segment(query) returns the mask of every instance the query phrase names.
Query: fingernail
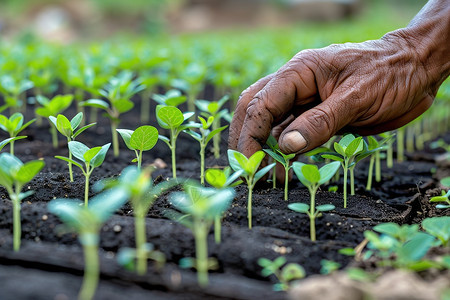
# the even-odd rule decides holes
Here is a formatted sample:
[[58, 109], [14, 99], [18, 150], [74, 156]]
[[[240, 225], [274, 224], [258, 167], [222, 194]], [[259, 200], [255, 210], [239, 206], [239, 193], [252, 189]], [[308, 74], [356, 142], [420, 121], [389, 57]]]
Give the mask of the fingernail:
[[284, 136], [281, 142], [283, 144], [283, 148], [288, 151], [292, 153], [296, 153], [302, 150], [307, 146], [307, 142], [303, 136], [297, 131], [293, 131], [284, 135]]

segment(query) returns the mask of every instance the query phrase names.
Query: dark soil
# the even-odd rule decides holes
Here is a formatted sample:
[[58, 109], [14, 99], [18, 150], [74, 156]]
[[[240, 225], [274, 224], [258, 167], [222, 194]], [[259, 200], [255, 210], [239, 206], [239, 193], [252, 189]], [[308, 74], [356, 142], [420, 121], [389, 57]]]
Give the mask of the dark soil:
[[[289, 201], [284, 201], [282, 188], [273, 189], [267, 184], [257, 184], [253, 200], [253, 230], [247, 228], [247, 188], [243, 185], [236, 188], [236, 197], [223, 219], [222, 244], [215, 245], [212, 230], [208, 238], [209, 255], [219, 261], [219, 269], [210, 273], [210, 285], [205, 290], [197, 286], [195, 271], [178, 268], [180, 258], [195, 256], [194, 239], [190, 230], [164, 217], [164, 212], [171, 207], [166, 194], [157, 199], [147, 216], [147, 240], [166, 255], [167, 263], [160, 271], [150, 261], [148, 275], [140, 276], [121, 268], [116, 261], [117, 251], [122, 247], [134, 247], [134, 228], [131, 207], [127, 204], [114, 215], [102, 229], [100, 247], [101, 279], [95, 299], [262, 299], [284, 299], [286, 294], [272, 291], [273, 277], [263, 278], [257, 260], [261, 257], [273, 259], [283, 254], [288, 261], [302, 264], [308, 275], [320, 273], [320, 260], [325, 259], [339, 262], [344, 268], [352, 259], [337, 252], [341, 248], [357, 246], [363, 239], [363, 232], [382, 222], [418, 223], [425, 217], [449, 214], [449, 210], [436, 210], [428, 201], [429, 197], [439, 194], [435, 179], [430, 171], [436, 167], [432, 155], [440, 152], [436, 151], [416, 157], [409, 156], [409, 161], [395, 165], [393, 169], [382, 167], [383, 181], [375, 184], [371, 192], [365, 191], [367, 161], [356, 168], [356, 196], [349, 196], [347, 209], [343, 209], [343, 194], [327, 192], [327, 185], [316, 195], [317, 204], [333, 203], [337, 208], [317, 220], [317, 242], [309, 241], [309, 220], [306, 215], [296, 213], [288, 209], [287, 204], [295, 202], [309, 203], [309, 192], [295, 180], [290, 184]], [[75, 183], [69, 181], [66, 163], [54, 158], [55, 154], [67, 156], [67, 146], [61, 136], [58, 150], [52, 148], [46, 120], [42, 127], [32, 126], [26, 130], [27, 141], [16, 141], [16, 155], [24, 161], [41, 158], [46, 162], [45, 168], [25, 189], [35, 190], [34, 194], [22, 202], [22, 247], [18, 253], [12, 252], [12, 207], [4, 188], [0, 190], [0, 265], [1, 299], [76, 299], [83, 275], [83, 252], [75, 234], [61, 232], [59, 219], [47, 211], [47, 201], [61, 197], [83, 199], [84, 179], [79, 171], [75, 170]], [[199, 175], [198, 148], [197, 142], [182, 134], [177, 145], [178, 177], [195, 179]], [[102, 166], [93, 172], [91, 185], [100, 179], [118, 175], [135, 157], [122, 143], [120, 158], [114, 158], [111, 150]], [[98, 125], [82, 134], [78, 139], [91, 147], [110, 143], [109, 121], [101, 119]], [[169, 164], [167, 168], [157, 170], [152, 176], [160, 180], [171, 176], [169, 148], [160, 141], [154, 149], [144, 154], [144, 163], [148, 164], [159, 158]], [[134, 129], [139, 126], [133, 113], [125, 114], [120, 128]], [[224, 154], [217, 160], [208, 155], [207, 167], [224, 166], [228, 163]], [[224, 137], [222, 150], [227, 149]], [[71, 109], [67, 115], [71, 116], [75, 113]], [[342, 191], [342, 181], [338, 185]]]

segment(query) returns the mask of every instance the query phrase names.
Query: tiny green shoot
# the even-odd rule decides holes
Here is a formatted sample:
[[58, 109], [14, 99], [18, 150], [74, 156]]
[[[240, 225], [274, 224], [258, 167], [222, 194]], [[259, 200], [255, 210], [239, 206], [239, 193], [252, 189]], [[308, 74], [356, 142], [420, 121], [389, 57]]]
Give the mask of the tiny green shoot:
[[[435, 196], [430, 199], [430, 202], [436, 203], [437, 202], [439, 203], [440, 202], [444, 204], [440, 204], [436, 205], [436, 208], [441, 209], [446, 209], [450, 208], [450, 191], [449, 189], [446, 193], [443, 189], [440, 196]], [[446, 177], [442, 179], [441, 179], [440, 183], [444, 186], [446, 187], [450, 187], [450, 177]]]
[[119, 133], [124, 141], [127, 147], [135, 152], [136, 158], [132, 161], [137, 163], [138, 169], [141, 169], [142, 163], [142, 152], [150, 150], [155, 146], [158, 140], [158, 131], [155, 127], [146, 125], [138, 127], [136, 130], [120, 129], [116, 129]]
[[196, 248], [196, 257], [194, 265], [197, 270], [198, 283], [203, 287], [207, 286], [209, 281], [208, 276], [208, 268], [211, 264], [208, 259], [207, 239], [208, 233], [213, 222], [216, 217], [222, 215], [229, 207], [234, 197], [235, 193], [232, 188], [221, 189], [207, 188], [195, 185], [189, 185], [185, 184], [185, 192], [176, 192], [171, 194], [170, 201], [176, 208], [187, 215], [181, 216], [177, 218], [179, 222], [192, 230], [194, 235]]
[[[68, 118], [61, 114], [58, 114], [57, 117], [51, 116], [50, 115], [49, 119], [60, 133], [67, 138], [67, 142], [73, 141], [79, 135], [87, 129], [95, 125], [97, 123], [92, 123], [88, 125], [82, 127], [77, 130], [81, 123], [83, 118], [83, 114], [84, 113], [80, 112], [76, 115], [69, 121]], [[70, 181], [73, 182], [72, 162], [68, 162]], [[69, 150], [69, 159], [72, 160], [72, 154]]]
[[269, 149], [264, 149], [265, 152], [271, 156], [274, 160], [278, 162], [284, 167], [285, 173], [285, 179], [284, 196], [284, 200], [287, 201], [288, 199], [288, 193], [289, 173], [290, 168], [291, 170], [290, 161], [295, 157], [295, 153], [287, 155], [283, 153], [278, 149], [275, 150], [277, 151], [273, 151]]
[[189, 124], [182, 124], [187, 120], [195, 114], [192, 112], [188, 112], [183, 114], [179, 109], [173, 106], [166, 106], [158, 105], [156, 108], [156, 115], [159, 126], [166, 129], [170, 130], [170, 134], [169, 138], [163, 135], [159, 135], [159, 139], [166, 143], [171, 150], [172, 162], [172, 168], [173, 178], [176, 178], [176, 143], [178, 136], [182, 131], [194, 126]]
[[[9, 141], [10, 145], [10, 154], [14, 155], [14, 141], [17, 140], [16, 138], [18, 134], [30, 125], [36, 120], [34, 119], [33, 119], [24, 124], [23, 125], [24, 117], [21, 113], [14, 113], [8, 118], [5, 116], [0, 114], [0, 128], [8, 133], [12, 139]], [[19, 136], [21, 137], [17, 139], [27, 138], [25, 137], [27, 136]]]
[[293, 162], [293, 168], [294, 172], [301, 182], [304, 185], [308, 188], [310, 195], [310, 205], [303, 203], [292, 203], [288, 205], [290, 209], [300, 213], [304, 213], [308, 215], [310, 219], [310, 237], [311, 241], [316, 241], [316, 234], [315, 219], [320, 216], [321, 213], [335, 209], [335, 206], [331, 204], [326, 204], [315, 207], [315, 197], [318, 187], [331, 179], [339, 168], [341, 162], [333, 162], [325, 165], [319, 169], [316, 165], [311, 165], [298, 162]]
[[2, 153], [0, 156], [0, 185], [6, 189], [8, 193], [13, 206], [13, 247], [14, 251], [19, 251], [21, 238], [21, 221], [20, 217], [21, 201], [25, 198], [33, 194], [33, 191], [21, 192], [24, 185], [31, 181], [42, 169], [45, 164], [43, 160], [36, 160], [25, 163], [25, 164], [15, 156], [8, 153]]
[[[73, 95], [67, 94], [69, 95], [58, 95], [54, 97], [50, 100], [50, 99], [46, 97], [41, 95], [37, 95], [36, 98], [37, 102], [42, 105], [42, 106], [35, 109], [35, 113], [40, 116], [46, 118], [57, 115], [68, 108], [71, 104], [73, 100]], [[49, 119], [50, 126], [50, 130], [52, 137], [53, 148], [58, 148], [58, 142], [57, 131], [56, 127]]]
[[281, 256], [273, 260], [265, 258], [258, 258], [258, 264], [263, 268], [261, 274], [265, 277], [272, 275], [276, 277], [279, 282], [272, 287], [276, 291], [287, 291], [294, 282], [305, 277], [306, 273], [303, 267], [295, 263], [290, 263], [286, 264], [286, 257]]
[[95, 168], [99, 167], [103, 162], [105, 158], [107, 152], [111, 144], [109, 143], [100, 147], [95, 147], [91, 149], [82, 143], [77, 141], [70, 141], [68, 145], [70, 153], [76, 158], [82, 161], [85, 165], [85, 170], [82, 165], [74, 160], [67, 157], [59, 156], [54, 157], [71, 163], [79, 168], [82, 172], [85, 177], [85, 192], [84, 196], [85, 206], [88, 207], [89, 191], [89, 180], [90, 176]]
[[49, 211], [57, 216], [69, 227], [78, 233], [78, 239], [83, 248], [85, 265], [84, 268], [84, 276], [78, 299], [89, 300], [93, 298], [98, 284], [100, 272], [100, 264], [98, 256], [98, 250], [100, 237], [99, 237], [102, 226], [110, 217], [111, 215], [125, 203], [128, 195], [125, 190], [118, 188], [113, 188], [95, 196], [91, 201], [89, 207], [82, 205], [82, 201], [75, 199], [68, 199], [64, 198], [52, 200], [48, 205]]
[[274, 163], [270, 164], [258, 171], [259, 168], [266, 154], [262, 151], [257, 151], [249, 158], [237, 151], [229, 149], [228, 152], [228, 158], [231, 168], [235, 171], [242, 171], [241, 175], [245, 180], [247, 184], [248, 190], [248, 204], [247, 208], [248, 212], [248, 226], [250, 230], [252, 227], [252, 197], [253, 189], [256, 183], [273, 168], [276, 164]]
[[165, 95], [159, 94], [154, 94], [151, 98], [159, 104], [159, 105], [168, 106], [174, 106], [176, 107], [186, 102], [186, 96], [182, 95], [181, 91], [174, 89], [172, 89], [167, 91]]
[[[198, 117], [201, 123], [189, 123], [193, 126], [183, 131], [188, 134], [197, 141], [199, 142], [200, 146], [200, 162], [201, 166], [200, 179], [201, 184], [204, 185], [205, 181], [205, 150], [209, 141], [219, 134], [229, 126], [225, 126], [211, 130], [210, 129], [212, 124], [214, 124], [215, 118], [211, 115], [206, 121], [203, 117]], [[193, 130], [194, 126], [199, 129], [200, 133]]]

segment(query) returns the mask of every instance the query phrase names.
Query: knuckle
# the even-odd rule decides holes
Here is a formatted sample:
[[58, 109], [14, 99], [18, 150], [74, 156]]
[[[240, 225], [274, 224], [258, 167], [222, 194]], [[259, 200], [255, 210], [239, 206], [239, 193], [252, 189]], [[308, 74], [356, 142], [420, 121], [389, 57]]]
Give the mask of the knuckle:
[[309, 115], [309, 119], [311, 130], [318, 134], [322, 135], [323, 139], [328, 139], [328, 136], [324, 137], [324, 133], [334, 134], [336, 131], [336, 125], [335, 119], [333, 114], [323, 109], [319, 108], [311, 109], [311, 114]]

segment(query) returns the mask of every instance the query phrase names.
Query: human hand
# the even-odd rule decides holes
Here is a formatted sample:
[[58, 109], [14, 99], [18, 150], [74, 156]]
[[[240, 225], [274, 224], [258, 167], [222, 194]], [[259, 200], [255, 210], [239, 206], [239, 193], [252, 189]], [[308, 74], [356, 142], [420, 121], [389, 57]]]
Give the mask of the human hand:
[[413, 42], [416, 37], [405, 30], [398, 30], [388, 34], [378, 40], [354, 44], [349, 43], [329, 46], [321, 49], [301, 51], [292, 59], [275, 73], [260, 80], [243, 92], [237, 104], [236, 110], [230, 127], [229, 148], [237, 150], [248, 156], [261, 149], [272, 130], [282, 151], [287, 154], [305, 152], [321, 145], [338, 132], [349, 132], [370, 135], [398, 128], [410, 122], [429, 108], [433, 101], [439, 86], [448, 74], [448, 69], [438, 69], [439, 62], [435, 56], [429, 55], [430, 48]]

